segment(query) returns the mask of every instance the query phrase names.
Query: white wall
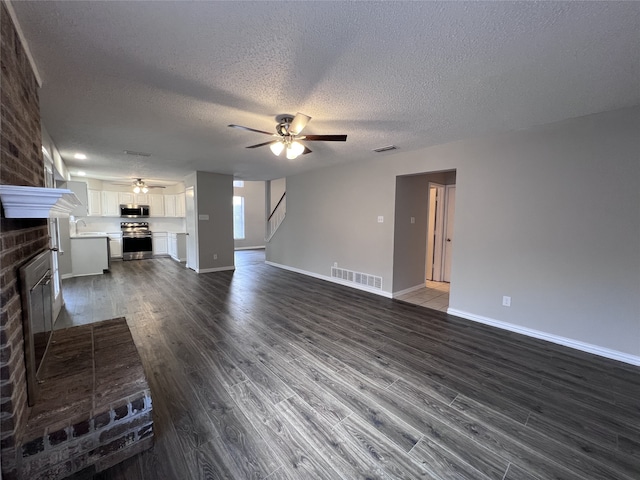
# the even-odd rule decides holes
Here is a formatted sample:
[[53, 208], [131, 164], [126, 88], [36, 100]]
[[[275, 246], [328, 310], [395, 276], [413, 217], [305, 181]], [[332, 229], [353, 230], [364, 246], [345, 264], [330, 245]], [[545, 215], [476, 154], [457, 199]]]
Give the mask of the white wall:
[[[267, 248], [267, 260], [318, 275], [329, 275], [331, 263], [338, 261], [346, 268], [382, 276], [384, 292], [393, 292], [394, 211], [396, 175], [457, 169], [456, 210], [450, 308], [469, 317], [497, 322], [640, 358], [640, 172], [640, 106], [578, 118], [529, 130], [447, 144], [309, 172], [287, 178], [287, 217]], [[503, 294], [513, 297], [511, 308], [500, 306]], [[386, 222], [377, 224], [376, 216], [383, 215]]]

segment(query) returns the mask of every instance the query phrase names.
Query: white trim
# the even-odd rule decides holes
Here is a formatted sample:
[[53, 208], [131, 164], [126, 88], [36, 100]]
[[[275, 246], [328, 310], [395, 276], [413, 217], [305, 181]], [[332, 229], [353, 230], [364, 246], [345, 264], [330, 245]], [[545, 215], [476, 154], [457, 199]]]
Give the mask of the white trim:
[[266, 248], [265, 245], [261, 245], [263, 246], [258, 246], [240, 247], [236, 247], [235, 249], [236, 251], [245, 250], [252, 250], [263, 249], [263, 250]]
[[73, 278], [73, 274], [72, 273], [68, 273], [66, 274], [62, 274], [61, 276], [61, 280], [70, 279], [68, 278]]
[[209, 273], [223, 271], [235, 270], [235, 266], [226, 266], [224, 267], [219, 267], [203, 269], [199, 269], [195, 270], [197, 274], [198, 273]]
[[622, 352], [579, 341], [516, 325], [473, 314], [468, 312], [449, 308], [446, 313], [473, 321], [506, 330], [547, 341], [603, 357], [619, 361], [640, 367], [640, 356], [635, 356]]
[[266, 264], [279, 268], [308, 276], [333, 283], [368, 292], [388, 298], [392, 298], [392, 293], [362, 285], [323, 275], [307, 271], [293, 267], [268, 261], [265, 261]]
[[392, 298], [394, 298], [413, 292], [421, 289], [426, 287], [425, 283], [424, 283], [399, 291], [393, 292], [392, 294]]
[[10, 0], [5, 0], [5, 4], [10, 15], [11, 19], [21, 41], [23, 49], [26, 54], [33, 72], [35, 78], [39, 87], [42, 87], [42, 81], [34, 59], [27, 42], [26, 38], [20, 25], [18, 21], [17, 17]]
[[12, 185], [0, 185], [0, 195], [4, 212], [6, 218], [39, 218], [68, 217], [75, 208], [82, 204], [77, 197], [71, 190], [39, 187], [20, 186]]

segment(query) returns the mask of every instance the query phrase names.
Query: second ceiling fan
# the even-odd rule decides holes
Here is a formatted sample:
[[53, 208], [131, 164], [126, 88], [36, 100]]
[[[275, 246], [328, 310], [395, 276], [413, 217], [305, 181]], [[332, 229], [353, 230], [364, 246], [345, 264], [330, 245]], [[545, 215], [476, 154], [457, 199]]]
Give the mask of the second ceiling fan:
[[228, 125], [229, 127], [238, 128], [258, 133], [269, 135], [277, 138], [273, 140], [246, 147], [247, 148], [254, 148], [269, 145], [271, 150], [275, 155], [280, 155], [284, 150], [288, 159], [294, 159], [302, 154], [311, 153], [311, 150], [299, 141], [346, 141], [348, 135], [301, 135], [302, 130], [312, 118], [299, 112], [294, 117], [288, 114], [279, 115], [275, 118], [277, 122], [275, 134], [260, 130], [233, 124]]

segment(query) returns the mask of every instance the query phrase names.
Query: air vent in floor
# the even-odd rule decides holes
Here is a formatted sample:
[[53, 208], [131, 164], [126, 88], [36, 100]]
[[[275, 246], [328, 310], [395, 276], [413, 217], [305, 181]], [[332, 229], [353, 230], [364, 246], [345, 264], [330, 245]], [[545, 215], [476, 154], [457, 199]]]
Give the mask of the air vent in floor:
[[331, 277], [366, 286], [377, 289], [382, 289], [382, 277], [367, 274], [336, 267], [331, 267]]

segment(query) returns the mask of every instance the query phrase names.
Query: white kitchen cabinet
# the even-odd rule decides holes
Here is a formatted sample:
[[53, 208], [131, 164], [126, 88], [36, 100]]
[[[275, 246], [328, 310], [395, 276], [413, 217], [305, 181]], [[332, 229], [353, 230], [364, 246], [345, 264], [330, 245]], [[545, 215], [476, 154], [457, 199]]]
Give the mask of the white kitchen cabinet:
[[109, 269], [108, 242], [109, 240], [107, 235], [88, 236], [71, 237], [71, 252], [72, 276], [78, 276], [102, 274]]
[[169, 233], [169, 255], [175, 260], [181, 262], [186, 262], [186, 233]]
[[138, 194], [134, 194], [134, 202], [132, 203], [139, 205], [149, 205], [149, 194], [141, 193], [136, 193]]
[[168, 242], [168, 236], [167, 232], [152, 232], [153, 254], [155, 256], [169, 255]]
[[102, 192], [98, 190], [88, 189], [88, 216], [102, 216], [102, 211], [101, 204]]
[[77, 206], [71, 211], [71, 215], [75, 217], [86, 217], [88, 213], [88, 201], [87, 184], [83, 182], [73, 181], [68, 181], [63, 187], [72, 191], [77, 197], [81, 204]]
[[119, 204], [134, 204], [135, 202], [135, 196], [133, 192], [117, 192], [118, 194], [118, 200]]
[[186, 215], [185, 200], [185, 196], [184, 192], [179, 194], [172, 194], [164, 195], [165, 209], [165, 217], [179, 217], [184, 218]]
[[102, 216], [115, 217], [120, 217], [119, 198], [119, 192], [113, 191], [102, 191]]
[[170, 194], [166, 194], [168, 195], [164, 195], [165, 217], [176, 217], [176, 195]]
[[164, 195], [160, 194], [148, 194], [148, 204], [150, 208], [150, 217], [165, 217], [164, 199]]
[[123, 250], [122, 249], [123, 242], [122, 237], [122, 232], [117, 232], [115, 233], [108, 233], [109, 239], [110, 252], [110, 256], [112, 259], [117, 258], [122, 259], [123, 255], [122, 254]]
[[186, 217], [185, 195], [184, 193], [181, 193], [176, 195], [176, 217], [180, 217], [182, 218]]

